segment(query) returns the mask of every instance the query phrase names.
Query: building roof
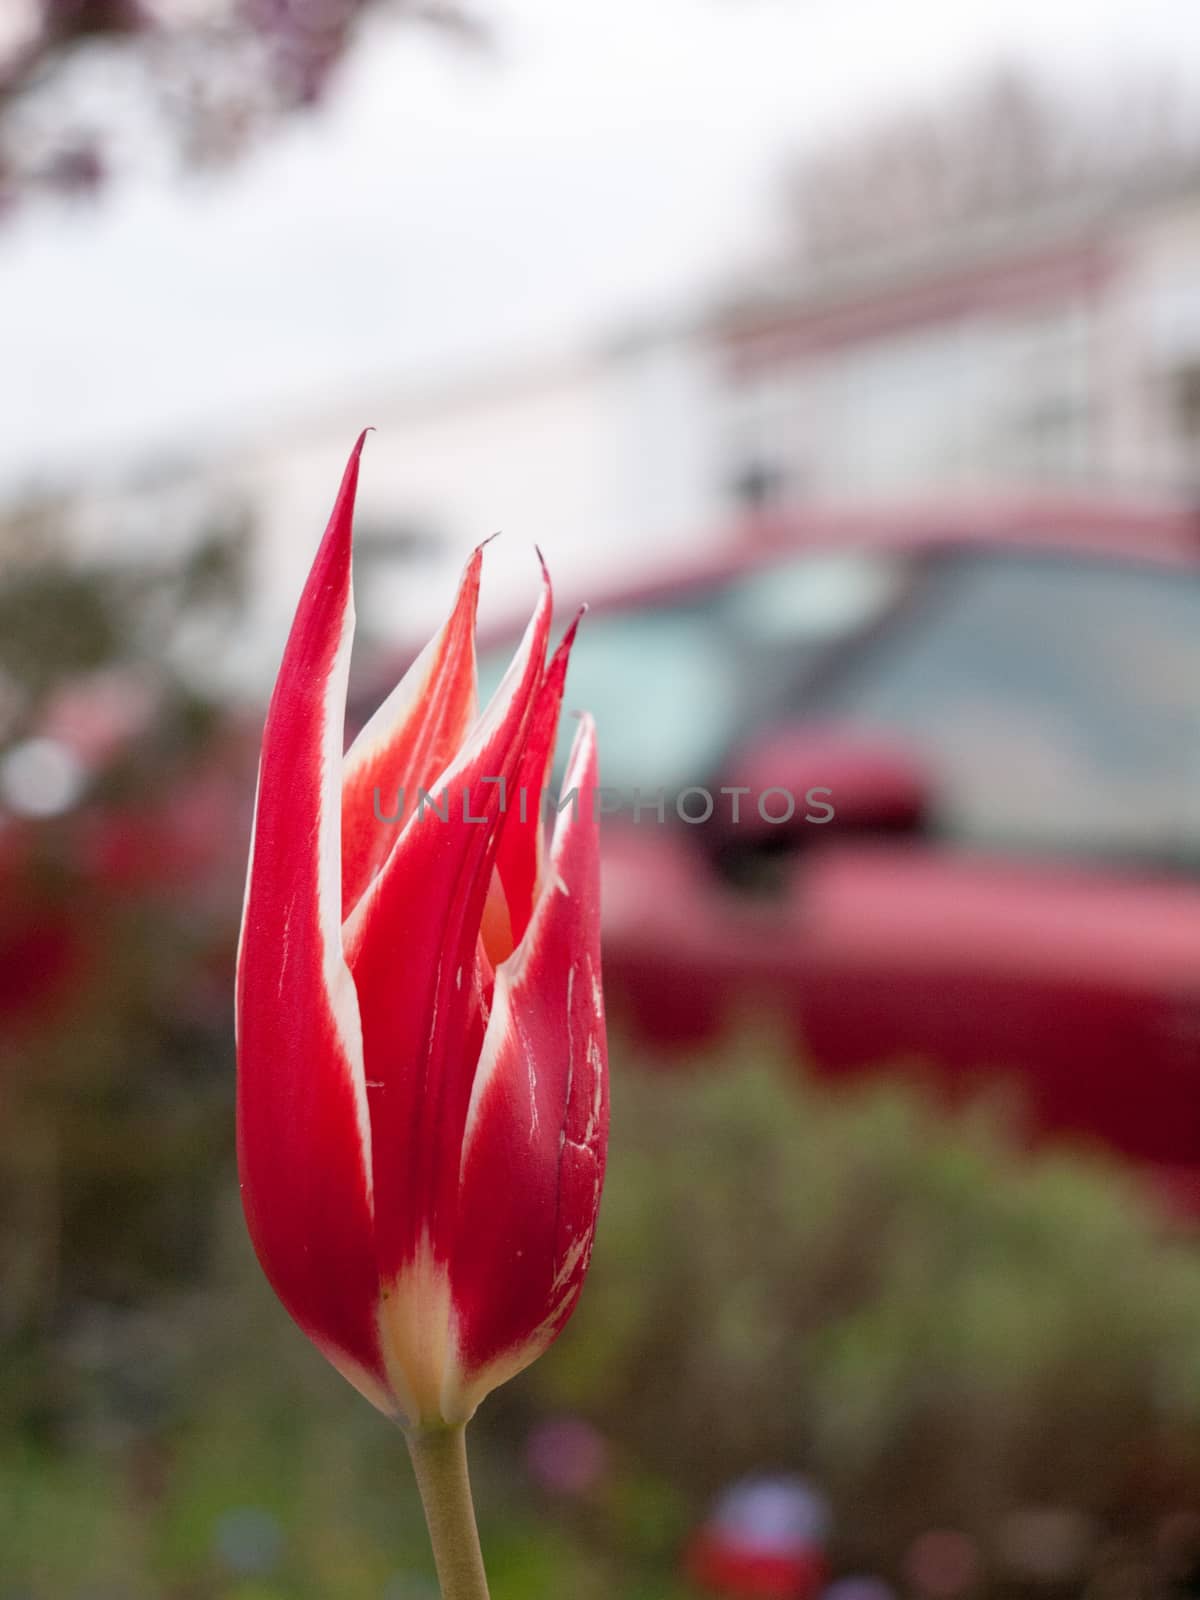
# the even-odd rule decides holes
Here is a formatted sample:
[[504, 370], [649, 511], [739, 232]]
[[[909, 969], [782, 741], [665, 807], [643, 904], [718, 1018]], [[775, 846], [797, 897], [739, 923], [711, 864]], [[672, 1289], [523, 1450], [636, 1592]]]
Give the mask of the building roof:
[[962, 317], [973, 312], [1056, 301], [1101, 289], [1118, 267], [1120, 243], [1135, 223], [1157, 209], [1200, 201], [1200, 186], [1194, 173], [1149, 187], [1094, 189], [1033, 210], [991, 216], [903, 240], [884, 249], [849, 254], [806, 268], [802, 262], [772, 269], [714, 308], [709, 328], [740, 362], [755, 365], [866, 340], [915, 326]]

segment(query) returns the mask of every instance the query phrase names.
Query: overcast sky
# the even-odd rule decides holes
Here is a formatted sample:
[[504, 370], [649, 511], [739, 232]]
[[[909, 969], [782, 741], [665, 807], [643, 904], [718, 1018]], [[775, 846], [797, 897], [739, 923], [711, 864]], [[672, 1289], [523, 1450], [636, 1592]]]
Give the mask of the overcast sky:
[[758, 250], [769, 235], [772, 187], [784, 154], [1000, 60], [1019, 61], [1097, 93], [1133, 68], [1200, 63], [1200, 3], [1186, 0], [651, 0], [482, 0], [497, 23], [498, 52], [481, 60], [410, 29], [376, 28], [325, 113], [283, 131], [232, 175], [216, 181], [128, 183], [97, 206], [64, 213], [40, 206], [0, 233], [0, 486], [77, 473], [93, 461], [131, 461], [173, 448], [261, 436], [290, 416], [365, 396], [560, 348], [643, 314], [680, 309]]

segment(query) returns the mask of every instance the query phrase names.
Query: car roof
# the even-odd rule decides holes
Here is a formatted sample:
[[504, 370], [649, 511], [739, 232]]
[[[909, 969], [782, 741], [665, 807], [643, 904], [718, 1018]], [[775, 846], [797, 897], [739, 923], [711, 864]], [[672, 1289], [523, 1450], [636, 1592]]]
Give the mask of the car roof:
[[942, 550], [969, 549], [1027, 554], [1076, 555], [1178, 569], [1200, 569], [1200, 509], [1082, 496], [1021, 495], [978, 502], [937, 502], [854, 508], [779, 508], [739, 521], [697, 542], [695, 555], [673, 554], [668, 561], [585, 597], [590, 607], [602, 611], [650, 604], [701, 590], [805, 552], [855, 551], [917, 556]]

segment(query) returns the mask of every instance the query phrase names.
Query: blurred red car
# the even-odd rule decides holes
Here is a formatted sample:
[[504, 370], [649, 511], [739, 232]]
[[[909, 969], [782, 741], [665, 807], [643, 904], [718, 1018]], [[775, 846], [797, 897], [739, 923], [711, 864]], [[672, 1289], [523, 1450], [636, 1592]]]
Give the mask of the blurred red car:
[[[1200, 521], [1188, 513], [1044, 500], [974, 512], [778, 518], [724, 556], [594, 605], [577, 643], [567, 701], [595, 711], [611, 815], [604, 816], [605, 979], [614, 1012], [658, 1044], [691, 1044], [715, 1035], [738, 1010], [763, 1006], [786, 1018], [805, 1060], [828, 1075], [905, 1063], [958, 1093], [1000, 1073], [1019, 1074], [1035, 1128], [1096, 1136], [1200, 1195]], [[503, 651], [482, 658], [485, 686]]]

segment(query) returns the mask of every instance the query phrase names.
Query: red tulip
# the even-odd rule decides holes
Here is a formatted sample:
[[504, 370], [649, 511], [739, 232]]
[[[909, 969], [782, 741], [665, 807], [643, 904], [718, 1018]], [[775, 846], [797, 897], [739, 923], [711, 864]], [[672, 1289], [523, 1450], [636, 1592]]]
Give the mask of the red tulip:
[[[504, 681], [481, 716], [475, 710], [474, 625], [482, 552], [469, 561], [449, 620], [343, 756], [343, 717], [352, 634], [351, 525], [362, 439], [358, 440], [296, 614], [266, 721], [238, 967], [238, 1154], [245, 1216], [260, 1263], [288, 1312], [335, 1366], [382, 1410], [414, 1429], [466, 1421], [486, 1394], [541, 1354], [574, 1309], [590, 1256], [604, 1169], [608, 1114], [606, 1051], [600, 978], [595, 735], [584, 717], [563, 784], [579, 798], [559, 808], [550, 845], [543, 848], [538, 796], [548, 777], [574, 625], [546, 663], [552, 599], [548, 580]], [[380, 822], [402, 787], [408, 800], [401, 822]], [[419, 787], [439, 803], [416, 808]]]

